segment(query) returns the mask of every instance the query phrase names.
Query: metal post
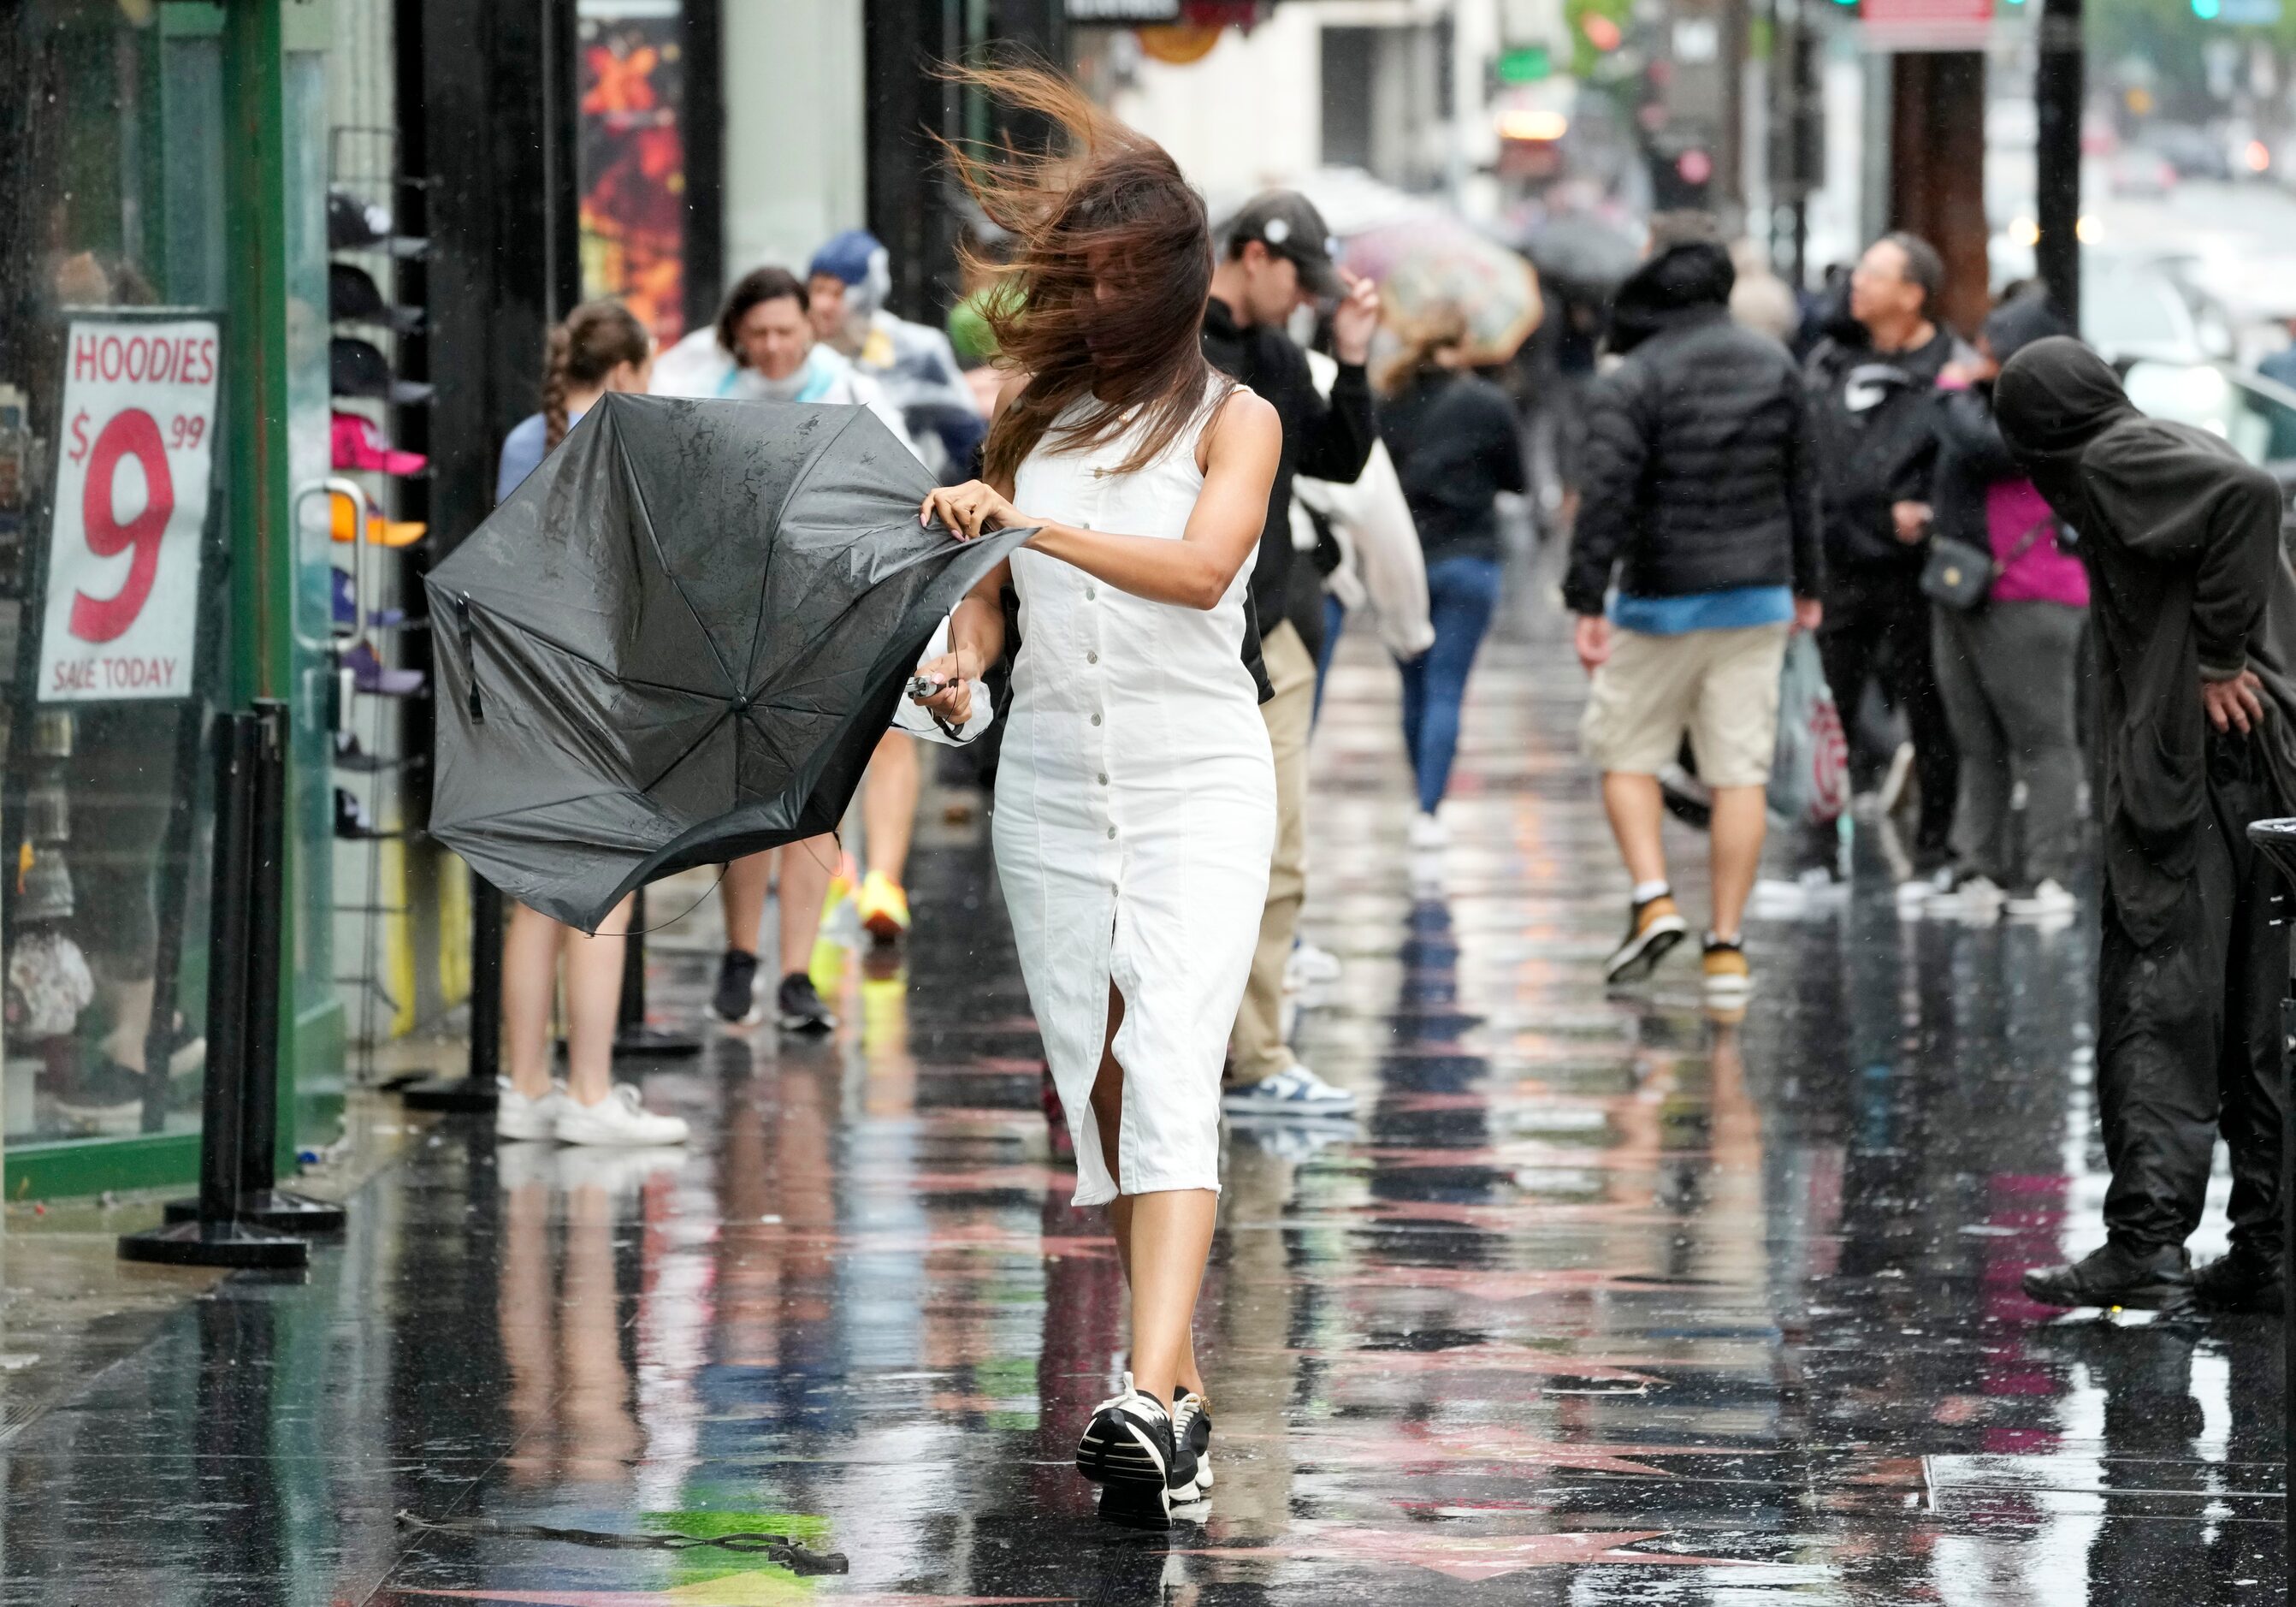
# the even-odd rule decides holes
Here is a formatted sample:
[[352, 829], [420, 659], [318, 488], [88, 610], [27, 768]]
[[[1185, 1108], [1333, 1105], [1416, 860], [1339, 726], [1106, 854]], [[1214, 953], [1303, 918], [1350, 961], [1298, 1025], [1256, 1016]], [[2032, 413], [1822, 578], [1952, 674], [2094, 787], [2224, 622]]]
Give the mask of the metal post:
[[465, 1075], [434, 1075], [400, 1088], [404, 1107], [410, 1109], [491, 1115], [498, 1106], [499, 1042], [501, 1028], [501, 966], [504, 934], [503, 897], [499, 890], [474, 874], [472, 878], [472, 991], [469, 1013], [470, 1042]]
[[250, 920], [252, 905], [259, 726], [257, 716], [229, 713], [216, 721], [217, 768], [209, 963], [208, 1053], [203, 1086], [200, 1191], [190, 1219], [119, 1238], [118, 1253], [125, 1259], [161, 1264], [296, 1268], [308, 1265], [307, 1242], [241, 1219], [240, 1200], [244, 1100], [247, 1094]]
[[[257, 736], [251, 792], [245, 978], [244, 1073], [240, 1125], [237, 1214], [241, 1219], [283, 1231], [308, 1233], [340, 1232], [347, 1222], [342, 1206], [275, 1189], [278, 1131], [278, 1078], [285, 903], [286, 791], [291, 714], [286, 703], [258, 699], [252, 718]], [[165, 1208], [169, 1222], [197, 1220], [200, 1202], [179, 1199]]]
[[2082, 12], [2083, 0], [2044, 0], [2035, 87], [2038, 133], [2036, 159], [2038, 241], [2035, 249], [2037, 270], [2062, 313], [2078, 327], [2080, 316], [2080, 244], [2078, 235], [2080, 203], [2081, 129], [2085, 81]]
[[644, 937], [647, 927], [647, 900], [644, 888], [634, 893], [625, 955], [614, 1054], [618, 1058], [682, 1058], [699, 1054], [701, 1043], [695, 1035], [655, 1028], [647, 1024]]
[[493, 1088], [500, 1073], [500, 1044], [502, 1027], [502, 965], [504, 927], [504, 895], [491, 884], [473, 874], [472, 878], [474, 927], [470, 1026], [469, 1076], [472, 1083]]

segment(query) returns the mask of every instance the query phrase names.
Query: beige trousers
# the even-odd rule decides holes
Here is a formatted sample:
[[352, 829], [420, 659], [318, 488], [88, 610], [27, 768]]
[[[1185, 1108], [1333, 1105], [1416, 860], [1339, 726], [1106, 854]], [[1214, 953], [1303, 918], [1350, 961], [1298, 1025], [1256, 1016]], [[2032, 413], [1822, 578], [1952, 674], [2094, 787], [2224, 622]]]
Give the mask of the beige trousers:
[[1269, 736], [1275, 775], [1278, 821], [1267, 897], [1250, 974], [1232, 1038], [1234, 1052], [1226, 1085], [1243, 1086], [1284, 1071], [1293, 1062], [1282, 1032], [1283, 984], [1304, 894], [1307, 853], [1304, 817], [1307, 787], [1308, 746], [1314, 710], [1316, 666], [1292, 624], [1279, 622], [1262, 639], [1264, 664], [1275, 696], [1260, 708]]

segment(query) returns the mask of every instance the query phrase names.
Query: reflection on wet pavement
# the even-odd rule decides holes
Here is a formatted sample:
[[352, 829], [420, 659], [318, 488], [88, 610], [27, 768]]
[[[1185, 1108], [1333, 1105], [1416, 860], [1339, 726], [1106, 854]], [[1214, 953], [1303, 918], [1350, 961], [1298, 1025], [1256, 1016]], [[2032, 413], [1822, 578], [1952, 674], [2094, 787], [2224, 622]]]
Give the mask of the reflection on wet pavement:
[[[1679, 959], [1644, 997], [1605, 1000], [1598, 980], [1626, 888], [1571, 742], [1581, 681], [1544, 622], [1488, 648], [1467, 723], [1450, 849], [1413, 860], [1390, 671], [1350, 639], [1319, 730], [1311, 934], [1344, 958], [1345, 979], [1302, 1001], [1302, 1058], [1365, 1100], [1356, 1124], [1236, 1124], [1200, 1333], [1218, 1426], [1214, 1500], [1165, 1537], [1105, 1527], [1070, 1463], [1075, 1432], [1121, 1369], [1121, 1279], [1095, 1215], [1072, 1210], [1038, 1110], [1037, 1047], [982, 846], [928, 846], [914, 867], [918, 932], [905, 960], [824, 949], [816, 969], [846, 1024], [820, 1045], [730, 1033], [648, 1086], [703, 1135], [690, 1153], [605, 1155], [507, 1143], [448, 1125], [357, 1198], [349, 1239], [299, 1286], [232, 1281], [7, 1444], [6, 1603], [2262, 1603], [2283, 1591], [2280, 1334], [2257, 1319], [2189, 1328], [2054, 1322], [2016, 1290], [2023, 1265], [2093, 1243], [2103, 1183], [2088, 1100], [2089, 931], [1900, 924], [1876, 854], [1846, 907], [1752, 932], [1760, 985], [1742, 1022], [1710, 1020]], [[658, 1008], [698, 1010], [703, 962], [661, 960]]]

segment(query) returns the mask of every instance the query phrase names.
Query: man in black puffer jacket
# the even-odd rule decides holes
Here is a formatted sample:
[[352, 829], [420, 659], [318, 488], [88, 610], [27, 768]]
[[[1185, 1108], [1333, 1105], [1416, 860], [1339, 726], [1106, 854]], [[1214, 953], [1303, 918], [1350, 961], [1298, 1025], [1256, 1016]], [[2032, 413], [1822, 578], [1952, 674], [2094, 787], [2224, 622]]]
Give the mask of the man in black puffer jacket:
[[[1688, 930], [1669, 894], [1660, 844], [1661, 798], [1657, 775], [1689, 734], [1702, 778], [1712, 789], [1712, 918], [1704, 949], [1707, 989], [1725, 1003], [1751, 986], [1739, 925], [1761, 853], [1784, 646], [1790, 630], [1820, 623], [1821, 532], [1801, 376], [1783, 345], [1731, 323], [1727, 306], [1735, 275], [1724, 247], [1698, 241], [1660, 251], [1620, 288], [1610, 344], [1625, 359], [1589, 392], [1582, 494], [1564, 596], [1577, 620], [1577, 652], [1594, 680], [1581, 739], [1603, 774], [1604, 805], [1635, 886], [1628, 934], [1605, 969], [1613, 984], [1642, 978]], [[1604, 610], [1614, 567], [1619, 592]]]

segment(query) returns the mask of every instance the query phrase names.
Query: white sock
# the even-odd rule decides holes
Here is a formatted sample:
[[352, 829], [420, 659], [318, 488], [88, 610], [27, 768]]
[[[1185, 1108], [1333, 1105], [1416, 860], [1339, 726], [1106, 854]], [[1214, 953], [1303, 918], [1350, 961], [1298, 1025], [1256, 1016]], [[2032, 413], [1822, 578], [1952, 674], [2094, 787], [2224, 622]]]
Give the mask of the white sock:
[[1742, 946], [1742, 935], [1734, 933], [1726, 936], [1710, 928], [1706, 935], [1707, 943], [1710, 946], [1716, 944], [1726, 944], [1730, 946]]
[[1668, 894], [1670, 891], [1670, 886], [1668, 880], [1660, 878], [1653, 880], [1636, 883], [1632, 890], [1631, 902], [1638, 906], [1655, 898]]

